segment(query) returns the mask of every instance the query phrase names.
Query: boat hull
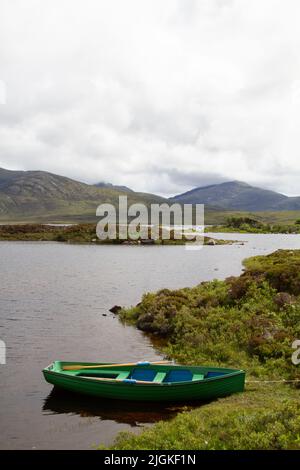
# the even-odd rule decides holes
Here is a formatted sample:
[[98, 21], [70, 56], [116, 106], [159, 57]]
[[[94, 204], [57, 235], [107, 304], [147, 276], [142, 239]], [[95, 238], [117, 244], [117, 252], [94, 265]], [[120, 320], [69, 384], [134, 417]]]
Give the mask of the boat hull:
[[[245, 372], [240, 370], [221, 369], [211, 368], [209, 370], [219, 372], [224, 370], [227, 374], [202, 380], [177, 383], [137, 383], [125, 381], [111, 381], [107, 378], [105, 381], [80, 376], [57, 370], [56, 362], [42, 370], [46, 381], [58, 388], [64, 389], [69, 391], [92, 396], [111, 399], [138, 401], [183, 401], [202, 400], [204, 401], [229, 395], [233, 393], [241, 392], [244, 390], [245, 376]], [[166, 366], [160, 366], [155, 369], [161, 371], [166, 370]], [[204, 371], [204, 368], [190, 368], [190, 370], [197, 369], [197, 373]], [[177, 370], [181, 368], [186, 370], [187, 366], [173, 366]]]

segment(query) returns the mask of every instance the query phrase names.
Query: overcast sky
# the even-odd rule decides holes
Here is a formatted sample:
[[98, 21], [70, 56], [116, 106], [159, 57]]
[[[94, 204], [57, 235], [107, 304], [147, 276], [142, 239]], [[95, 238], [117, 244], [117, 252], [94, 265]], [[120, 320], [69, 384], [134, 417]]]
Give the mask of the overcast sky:
[[135, 189], [168, 195], [182, 192], [196, 186], [237, 179], [292, 195], [300, 195], [300, 0], [21, 0], [0, 0], [0, 166], [11, 169], [42, 169], [88, 182], [104, 181], [127, 185]]

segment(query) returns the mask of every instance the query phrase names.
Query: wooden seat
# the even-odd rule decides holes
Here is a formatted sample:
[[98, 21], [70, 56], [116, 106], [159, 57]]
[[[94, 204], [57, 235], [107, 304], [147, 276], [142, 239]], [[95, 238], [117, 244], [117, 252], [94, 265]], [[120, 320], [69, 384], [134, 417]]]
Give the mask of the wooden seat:
[[153, 382], [160, 383], [163, 381], [166, 375], [166, 373], [162, 372], [158, 372], [155, 376], [153, 380]]
[[130, 371], [122, 371], [117, 377], [118, 380], [122, 380], [127, 379], [130, 373]]
[[192, 381], [202, 380], [204, 379], [204, 375], [202, 374], [193, 374]]

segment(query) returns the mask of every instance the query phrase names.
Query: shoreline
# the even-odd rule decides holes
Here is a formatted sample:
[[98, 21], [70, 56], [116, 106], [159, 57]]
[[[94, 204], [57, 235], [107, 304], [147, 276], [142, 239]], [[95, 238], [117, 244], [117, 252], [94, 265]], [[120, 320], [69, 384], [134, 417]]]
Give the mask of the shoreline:
[[257, 218], [251, 217], [238, 217], [229, 217], [225, 223], [209, 227], [205, 226], [205, 232], [211, 232], [226, 233], [257, 234], [300, 234], [300, 219], [295, 220], [293, 224], [281, 224], [273, 222], [266, 223], [261, 220]]
[[[243, 393], [219, 399], [190, 411], [182, 412], [169, 422], [162, 421], [136, 435], [129, 432], [119, 434], [110, 449], [140, 449], [155, 450], [183, 448], [196, 449], [300, 449], [300, 444], [296, 437], [300, 430], [300, 396], [296, 385], [271, 382], [275, 380], [300, 380], [300, 370], [291, 363], [292, 340], [300, 335], [299, 319], [300, 305], [300, 283], [294, 280], [300, 268], [300, 250], [279, 250], [269, 255], [249, 258], [244, 261], [245, 270], [240, 276], [227, 278], [223, 281], [203, 282], [196, 287], [174, 290], [164, 289], [155, 293], [146, 294], [136, 306], [120, 311], [119, 318], [126, 324], [133, 325], [153, 338], [161, 339], [163, 343], [156, 342], [159, 351], [180, 363], [238, 367], [246, 370], [246, 388]], [[294, 312], [292, 321], [289, 312]], [[182, 429], [178, 436], [178, 428]]]
[[[59, 225], [33, 224], [9, 225], [0, 225], [0, 241], [35, 241], [44, 242], [48, 241], [70, 243], [101, 245], [150, 245], [148, 246], [177, 245], [182, 246], [190, 241], [183, 233], [181, 239], [176, 239], [176, 235], [172, 229], [169, 233], [170, 239], [163, 239], [163, 229], [160, 227], [159, 239], [153, 241], [150, 237], [150, 228], [148, 231], [148, 238], [144, 239], [140, 238], [136, 240], [118, 239], [118, 227], [117, 230], [117, 238], [112, 240], [98, 240], [96, 232], [96, 224]], [[244, 243], [234, 240], [225, 240], [213, 238], [203, 235], [203, 244], [212, 246], [219, 245], [239, 244]]]

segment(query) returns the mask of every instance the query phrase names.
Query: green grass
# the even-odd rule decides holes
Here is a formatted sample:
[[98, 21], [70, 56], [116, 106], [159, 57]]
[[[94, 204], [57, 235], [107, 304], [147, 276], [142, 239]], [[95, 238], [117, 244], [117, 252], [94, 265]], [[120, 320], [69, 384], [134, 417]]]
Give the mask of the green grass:
[[[121, 311], [121, 319], [159, 338], [164, 338], [164, 344], [160, 347], [165, 354], [181, 363], [242, 368], [247, 371], [247, 381], [300, 380], [300, 368], [291, 363], [292, 342], [300, 336], [300, 250], [290, 251], [280, 250], [270, 255], [251, 258], [245, 261], [245, 272], [240, 276], [221, 281], [204, 282], [195, 287], [176, 290], [164, 289], [156, 293], [145, 294], [137, 306]], [[179, 415], [171, 422], [161, 422], [137, 436], [127, 433], [118, 437], [113, 448], [130, 449], [257, 449], [300, 448], [300, 403], [299, 390], [290, 385], [276, 384], [267, 385], [263, 383], [248, 385], [245, 393], [219, 400], [194, 410]]]
[[218, 366], [241, 367], [247, 369], [248, 376], [274, 378], [280, 376], [287, 379], [300, 377], [290, 360], [292, 352], [291, 347], [292, 341], [300, 336], [300, 251], [279, 251], [266, 257], [256, 257], [245, 260], [246, 271], [243, 275], [222, 281], [205, 282], [193, 288], [180, 289], [175, 291], [164, 289], [156, 293], [145, 294], [138, 306], [121, 311], [120, 318], [125, 322], [136, 324], [139, 329], [164, 338], [167, 342], [164, 352], [180, 362], [208, 364]]
[[111, 449], [127, 450], [131, 449], [160, 450], [202, 450], [275, 449], [300, 449], [300, 403], [299, 392], [288, 387], [271, 385], [253, 386], [249, 385], [245, 393], [218, 400], [194, 410], [181, 413], [172, 420], [165, 422], [160, 422], [138, 435], [128, 432], [120, 433]]
[[[300, 224], [298, 223], [299, 217], [299, 212], [295, 211], [293, 212], [257, 213], [232, 213], [222, 214], [217, 220], [215, 219], [212, 227], [207, 227], [205, 232], [230, 233], [293, 233], [297, 234], [300, 233]], [[206, 225], [211, 223], [209, 216], [206, 220]]]

